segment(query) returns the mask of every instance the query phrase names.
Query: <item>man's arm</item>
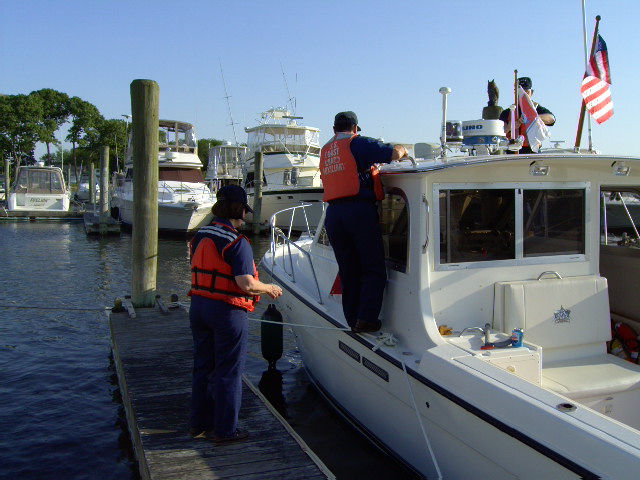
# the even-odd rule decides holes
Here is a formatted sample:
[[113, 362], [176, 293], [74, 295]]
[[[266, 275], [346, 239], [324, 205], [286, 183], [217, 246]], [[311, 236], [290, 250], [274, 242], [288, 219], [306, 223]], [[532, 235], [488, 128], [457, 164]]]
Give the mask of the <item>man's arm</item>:
[[239, 275], [234, 277], [239, 288], [249, 295], [258, 295], [265, 294], [274, 299], [282, 295], [282, 289], [278, 286], [274, 284], [266, 284], [256, 279], [250, 275]]

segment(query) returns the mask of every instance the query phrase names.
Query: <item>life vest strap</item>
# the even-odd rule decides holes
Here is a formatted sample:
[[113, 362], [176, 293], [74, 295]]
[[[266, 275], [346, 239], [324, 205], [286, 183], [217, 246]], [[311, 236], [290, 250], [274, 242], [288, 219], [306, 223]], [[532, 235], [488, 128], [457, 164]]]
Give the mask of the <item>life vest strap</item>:
[[[250, 295], [245, 295], [238, 293], [216, 288], [214, 288], [216, 276], [217, 277], [225, 278], [231, 280], [235, 280], [235, 276], [222, 273], [216, 270], [209, 270], [196, 267], [192, 267], [192, 272], [196, 274], [196, 283], [191, 283], [191, 288], [197, 290], [205, 291], [213, 293], [217, 293], [234, 297], [243, 298], [248, 301], [252, 300], [254, 297]], [[208, 287], [197, 284], [197, 275], [199, 273], [211, 275], [211, 286]]]

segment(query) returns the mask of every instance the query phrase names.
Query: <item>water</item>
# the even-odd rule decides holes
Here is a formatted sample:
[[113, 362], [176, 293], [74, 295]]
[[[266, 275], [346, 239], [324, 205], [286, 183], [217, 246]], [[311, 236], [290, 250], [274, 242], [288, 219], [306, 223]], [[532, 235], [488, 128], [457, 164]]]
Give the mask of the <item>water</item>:
[[[113, 305], [114, 298], [130, 293], [131, 235], [107, 238], [87, 237], [82, 223], [44, 222], [0, 223], [0, 384], [0, 478], [41, 479], [139, 479], [130, 442], [111, 354], [108, 321], [103, 307]], [[267, 364], [260, 354], [260, 325], [251, 322], [247, 376], [264, 391], [297, 431], [339, 479], [403, 479], [414, 478], [392, 459], [375, 449], [329, 407], [309, 383], [290, 333], [285, 329], [285, 356], [277, 363], [278, 372], [266, 372]], [[158, 244], [158, 294], [168, 301], [171, 294], [176, 293], [185, 301], [190, 282], [188, 262], [188, 239], [163, 239]], [[260, 237], [252, 239], [256, 261], [268, 247], [268, 239]]]

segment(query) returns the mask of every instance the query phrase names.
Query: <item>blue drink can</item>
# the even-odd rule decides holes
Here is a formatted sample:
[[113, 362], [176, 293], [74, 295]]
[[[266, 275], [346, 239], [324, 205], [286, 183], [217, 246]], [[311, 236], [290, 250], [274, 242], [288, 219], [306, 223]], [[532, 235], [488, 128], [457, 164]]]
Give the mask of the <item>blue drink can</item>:
[[516, 328], [512, 330], [511, 343], [512, 347], [522, 347], [523, 343], [523, 329], [521, 328]]

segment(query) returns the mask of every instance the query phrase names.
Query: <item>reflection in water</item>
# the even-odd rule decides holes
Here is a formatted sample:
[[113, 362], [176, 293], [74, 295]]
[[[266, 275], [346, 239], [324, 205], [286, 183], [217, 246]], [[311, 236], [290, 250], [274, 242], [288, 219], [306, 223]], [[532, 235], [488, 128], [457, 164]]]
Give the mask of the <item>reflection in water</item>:
[[283, 379], [282, 372], [276, 369], [274, 365], [265, 370], [262, 375], [258, 385], [259, 389], [273, 407], [285, 418], [287, 417], [285, 398], [283, 394]]

